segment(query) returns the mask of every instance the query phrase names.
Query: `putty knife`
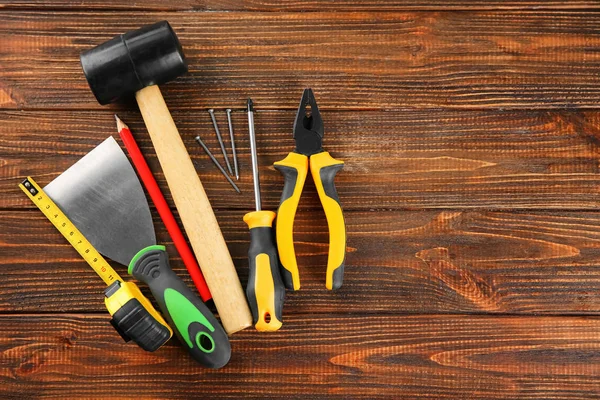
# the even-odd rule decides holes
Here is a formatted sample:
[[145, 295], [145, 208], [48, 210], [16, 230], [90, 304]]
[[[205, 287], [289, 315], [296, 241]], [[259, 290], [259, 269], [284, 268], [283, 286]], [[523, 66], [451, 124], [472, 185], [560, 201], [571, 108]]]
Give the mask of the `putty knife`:
[[181, 341], [196, 361], [211, 368], [220, 368], [229, 361], [231, 350], [227, 335], [212, 313], [205, 305], [170, 268], [165, 247], [157, 245], [153, 223], [146, 197], [133, 168], [121, 148], [113, 137], [109, 137], [44, 188], [45, 192], [58, 206], [100, 253], [115, 261], [127, 266], [130, 274], [147, 284], [169, 323]]

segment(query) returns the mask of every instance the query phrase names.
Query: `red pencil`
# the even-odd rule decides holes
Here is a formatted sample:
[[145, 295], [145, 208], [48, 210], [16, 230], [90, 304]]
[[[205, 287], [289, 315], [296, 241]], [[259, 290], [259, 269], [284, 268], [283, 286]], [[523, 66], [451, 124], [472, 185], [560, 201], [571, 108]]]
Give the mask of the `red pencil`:
[[207, 301], [212, 298], [211, 294], [202, 274], [195, 257], [187, 243], [168, 205], [131, 132], [125, 123], [124, 123], [115, 115], [119, 134], [127, 150], [138, 173], [173, 241], [175, 246], [183, 261], [203, 301]]

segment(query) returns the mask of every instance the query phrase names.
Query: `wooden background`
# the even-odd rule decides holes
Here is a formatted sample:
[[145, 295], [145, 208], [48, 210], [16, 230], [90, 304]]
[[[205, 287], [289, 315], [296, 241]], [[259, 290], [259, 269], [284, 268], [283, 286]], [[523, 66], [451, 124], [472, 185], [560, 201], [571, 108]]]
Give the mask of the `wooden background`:
[[[300, 398], [371, 399], [375, 398], [600, 399], [600, 101], [600, 1], [537, 0], [453, 1], [404, 0], [370, 1], [177, 0], [0, 1], [0, 397], [14, 399], [53, 398]], [[287, 296], [283, 330], [265, 335], [249, 329], [232, 336], [233, 356], [228, 366], [216, 372], [193, 363], [176, 340], [152, 355], [122, 341], [109, 324], [102, 300], [103, 284], [16, 186], [28, 174], [44, 185], [109, 135], [115, 135], [113, 113], [117, 112], [132, 129], [163, 188], [167, 188], [140, 116], [133, 103], [99, 107], [89, 90], [77, 62], [79, 53], [119, 33], [167, 18], [179, 35], [189, 61], [190, 73], [162, 88], [214, 207], [244, 286], [247, 278], [248, 233], [241, 216], [253, 207], [249, 149], [244, 108], [246, 96], [254, 98], [264, 205], [273, 210], [278, 204], [283, 179], [271, 165], [293, 148], [291, 129], [302, 88], [313, 87], [325, 118], [325, 148], [347, 164], [336, 180], [347, 222], [348, 249], [345, 285], [335, 294], [324, 289], [327, 231], [312, 182], [307, 184], [296, 224], [296, 239], [303, 282], [302, 290]], [[200, 133], [214, 151], [218, 149], [207, 112], [208, 108], [234, 108], [234, 123], [240, 158], [242, 195], [236, 195], [192, 139]], [[158, 218], [158, 239], [168, 245], [174, 268], [190, 281]], [[226, 114], [219, 110], [217, 119], [226, 132]]]

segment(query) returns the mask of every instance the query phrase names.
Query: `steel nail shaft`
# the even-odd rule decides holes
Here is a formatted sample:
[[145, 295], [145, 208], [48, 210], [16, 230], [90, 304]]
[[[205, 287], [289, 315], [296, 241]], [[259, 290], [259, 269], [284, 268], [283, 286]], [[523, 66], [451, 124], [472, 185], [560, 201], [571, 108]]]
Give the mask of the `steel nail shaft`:
[[217, 124], [213, 109], [208, 109], [208, 113], [210, 114], [211, 118], [217, 137], [218, 141], [220, 145], [225, 162], [228, 170], [231, 175], [233, 175], [233, 173], [226, 151], [222, 137]]
[[200, 136], [196, 136], [195, 139], [203, 149], [208, 156], [209, 156], [212, 161], [226, 178], [233, 187], [238, 193], [242, 193], [238, 187], [235, 183], [230, 177], [214, 156], [210, 151], [203, 141], [201, 140]]
[[234, 167], [235, 172], [236, 180], [239, 180], [239, 175], [238, 162], [236, 149], [235, 145], [233, 129], [231, 115], [232, 110], [228, 108], [226, 110], [228, 122], [228, 126], [229, 130], [231, 144]]

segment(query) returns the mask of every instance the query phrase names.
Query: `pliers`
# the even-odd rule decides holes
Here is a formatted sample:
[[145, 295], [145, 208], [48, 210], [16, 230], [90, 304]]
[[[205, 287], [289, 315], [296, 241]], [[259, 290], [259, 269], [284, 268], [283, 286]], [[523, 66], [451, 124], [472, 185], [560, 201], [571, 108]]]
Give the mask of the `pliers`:
[[312, 89], [304, 89], [294, 125], [293, 134], [297, 147], [281, 161], [274, 163], [274, 167], [283, 174], [285, 181], [276, 220], [276, 239], [281, 265], [281, 273], [285, 285], [288, 289], [297, 290], [301, 287], [293, 240], [293, 226], [295, 216], [309, 167], [321, 202], [324, 209], [329, 231], [329, 250], [326, 277], [326, 287], [331, 290], [341, 288], [343, 279], [346, 243], [346, 235], [345, 224], [341, 206], [334, 183], [335, 174], [343, 168], [344, 162], [333, 158], [322, 147], [322, 139], [324, 135], [323, 123]]

